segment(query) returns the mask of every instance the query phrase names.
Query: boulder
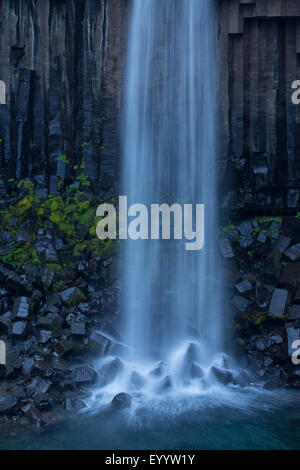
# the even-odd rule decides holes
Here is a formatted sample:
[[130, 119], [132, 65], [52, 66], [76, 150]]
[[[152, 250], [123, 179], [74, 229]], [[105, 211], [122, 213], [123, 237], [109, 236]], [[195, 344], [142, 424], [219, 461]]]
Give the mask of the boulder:
[[285, 315], [285, 313], [288, 297], [288, 291], [284, 289], [275, 289], [273, 293], [270, 306], [269, 311], [270, 316], [277, 317], [281, 317]]
[[88, 344], [90, 351], [95, 352], [96, 352], [103, 355], [107, 353], [111, 344], [111, 342], [107, 337], [96, 331], [95, 331], [90, 335], [89, 339]]
[[274, 246], [274, 251], [282, 253], [284, 253], [287, 249], [291, 241], [291, 238], [283, 235], [280, 235], [276, 242]]
[[295, 261], [299, 259], [300, 255], [300, 243], [299, 243], [286, 250], [285, 252], [285, 256], [287, 256], [291, 261]]
[[30, 331], [30, 326], [28, 322], [26, 321], [20, 321], [13, 323], [11, 333], [13, 338], [23, 338], [27, 337]]
[[69, 411], [78, 411], [84, 408], [86, 408], [86, 404], [84, 403], [76, 392], [68, 391], [67, 390], [65, 397], [65, 409]]
[[245, 370], [241, 370], [234, 379], [233, 383], [236, 385], [240, 385], [241, 387], [245, 387], [250, 385], [252, 382], [252, 375], [248, 372]]
[[18, 404], [18, 400], [16, 397], [10, 396], [3, 396], [5, 397], [0, 397], [0, 415], [4, 415], [2, 414], [9, 415], [14, 414], [16, 408]]
[[72, 321], [71, 327], [71, 331], [72, 335], [77, 336], [85, 336], [86, 334], [86, 323], [83, 321], [78, 321], [74, 320], [76, 321]]
[[122, 371], [123, 367], [123, 363], [119, 359], [115, 359], [105, 364], [100, 368], [99, 373], [99, 383], [100, 387], [103, 387], [110, 383], [114, 381], [118, 374]]
[[244, 294], [251, 291], [253, 288], [253, 287], [250, 281], [246, 279], [240, 282], [235, 284], [235, 287], [240, 294]]
[[52, 405], [51, 399], [45, 394], [41, 394], [43, 393], [35, 395], [34, 399], [34, 403], [37, 408], [41, 411], [46, 411], [50, 409], [51, 409]]
[[49, 389], [51, 385], [51, 382], [43, 378], [37, 377], [31, 381], [27, 387], [27, 390], [28, 394], [34, 397], [41, 394], [46, 394]]
[[85, 300], [85, 296], [84, 295], [79, 288], [75, 287], [66, 290], [60, 293], [60, 296], [63, 303], [65, 305], [68, 307], [75, 306], [84, 301]]
[[251, 303], [250, 301], [245, 298], [241, 296], [234, 296], [231, 300], [232, 305], [234, 306], [239, 313], [245, 313]]
[[133, 371], [130, 378], [130, 382], [135, 388], [139, 389], [143, 388], [146, 382], [146, 379], [141, 375], [135, 371]]
[[31, 303], [29, 298], [25, 297], [20, 297], [15, 300], [13, 307], [12, 314], [13, 312], [13, 318], [23, 320], [28, 320], [30, 315], [30, 305]]
[[33, 288], [23, 277], [19, 276], [16, 272], [12, 271], [0, 266], [0, 282], [10, 291], [16, 296], [21, 295], [30, 296], [33, 290]]
[[253, 225], [251, 221], [244, 221], [238, 225], [238, 229], [242, 236], [247, 237], [252, 235], [254, 229]]
[[172, 387], [172, 377], [170, 376], [165, 376], [160, 382], [158, 386], [157, 391], [158, 393], [162, 393], [167, 391], [171, 389]]
[[219, 244], [222, 254], [225, 259], [231, 259], [235, 257], [231, 244], [229, 240], [230, 239], [224, 239], [224, 238], [219, 240]]
[[224, 385], [228, 385], [229, 383], [233, 382], [233, 376], [232, 372], [226, 369], [222, 369], [215, 366], [214, 365], [211, 369], [211, 372], [213, 375], [220, 383]]
[[130, 395], [126, 393], [120, 393], [114, 397], [111, 403], [111, 406], [116, 409], [124, 409], [129, 408], [131, 407], [132, 399]]
[[97, 372], [89, 366], [82, 366], [74, 369], [72, 373], [72, 381], [77, 384], [93, 384], [97, 382], [98, 376]]

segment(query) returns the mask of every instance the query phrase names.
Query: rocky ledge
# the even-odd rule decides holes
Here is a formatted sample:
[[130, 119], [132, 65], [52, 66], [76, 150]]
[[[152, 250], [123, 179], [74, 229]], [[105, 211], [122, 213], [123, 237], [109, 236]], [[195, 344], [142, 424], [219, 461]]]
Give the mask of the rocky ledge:
[[41, 427], [61, 422], [64, 410], [78, 410], [86, 406], [85, 400], [89, 397], [89, 387], [98, 380], [98, 375], [92, 366], [94, 358], [100, 354], [118, 347], [119, 336], [115, 329], [118, 319], [116, 303], [118, 287], [117, 282], [117, 260], [115, 256], [115, 244], [110, 241], [100, 241], [96, 236], [96, 208], [103, 199], [103, 194], [96, 194], [84, 172], [66, 186], [64, 179], [57, 180], [49, 194], [42, 176], [29, 180], [0, 182], [0, 340], [6, 345], [6, 364], [0, 365], [0, 423], [10, 422]]
[[242, 358], [242, 365], [255, 373], [266, 389], [272, 389], [284, 387], [300, 388], [300, 366], [292, 362], [292, 356], [297, 350], [293, 341], [300, 340], [300, 213], [295, 216], [281, 217], [261, 217], [230, 225], [222, 229], [219, 241], [221, 252], [224, 260], [226, 279], [230, 294], [229, 304], [234, 312], [233, 321], [236, 334], [236, 347], [238, 356]]

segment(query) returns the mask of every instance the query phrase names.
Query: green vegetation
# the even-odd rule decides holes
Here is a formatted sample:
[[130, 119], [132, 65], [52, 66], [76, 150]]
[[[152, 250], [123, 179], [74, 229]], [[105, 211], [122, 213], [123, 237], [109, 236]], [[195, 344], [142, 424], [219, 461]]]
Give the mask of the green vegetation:
[[[63, 250], [67, 251], [74, 263], [89, 253], [93, 253], [105, 260], [113, 256], [118, 246], [118, 241], [112, 240], [98, 240], [96, 233], [96, 227], [101, 218], [96, 216], [97, 207], [102, 203], [107, 202], [113, 203], [113, 200], [105, 201], [98, 196], [92, 197], [86, 190], [91, 186], [86, 174], [82, 173], [74, 181], [80, 183], [79, 187], [65, 186], [63, 178], [59, 183], [59, 195], [48, 195], [47, 199], [41, 199], [35, 195], [35, 187], [31, 181], [14, 181], [18, 188], [25, 188], [25, 194], [21, 199], [13, 203], [6, 209], [1, 212], [0, 225], [0, 230], [9, 232], [13, 243], [13, 248], [11, 252], [0, 256], [0, 261], [9, 263], [14, 267], [19, 267], [26, 264], [40, 264], [41, 262], [35, 248], [35, 240], [39, 229], [46, 231], [50, 228], [55, 228], [56, 232], [63, 242]], [[26, 221], [29, 220], [33, 230], [32, 242], [17, 241], [18, 231]], [[61, 270], [61, 264], [55, 264], [46, 265], [58, 274]], [[14, 191], [10, 192], [9, 198], [13, 196]]]

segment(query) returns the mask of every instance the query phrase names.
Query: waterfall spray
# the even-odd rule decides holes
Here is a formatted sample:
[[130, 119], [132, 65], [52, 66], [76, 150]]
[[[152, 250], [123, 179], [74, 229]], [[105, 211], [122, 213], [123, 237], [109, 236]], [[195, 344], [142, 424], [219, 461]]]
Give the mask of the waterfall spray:
[[127, 240], [123, 242], [122, 259], [122, 293], [120, 308], [123, 320], [123, 339], [128, 351], [114, 367], [118, 371], [115, 381], [107, 387], [113, 393], [128, 390], [144, 389], [156, 393], [168, 390], [180, 391], [190, 386], [193, 390], [206, 389], [212, 378], [212, 365], [224, 365], [224, 359], [218, 359], [218, 353], [223, 352], [222, 329], [222, 283], [217, 279], [221, 271], [215, 249], [218, 228], [216, 195], [217, 87], [217, 14], [214, 0], [133, 0], [125, 85], [122, 137], [122, 193], [128, 197], [128, 204], [142, 204], [149, 207], [154, 204], [205, 204], [205, 244], [201, 251], [185, 251], [180, 240]]

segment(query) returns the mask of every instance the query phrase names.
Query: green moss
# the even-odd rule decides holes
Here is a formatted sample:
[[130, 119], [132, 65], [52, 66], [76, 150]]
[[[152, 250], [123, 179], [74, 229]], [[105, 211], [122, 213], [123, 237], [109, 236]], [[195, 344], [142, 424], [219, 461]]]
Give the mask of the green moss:
[[31, 210], [34, 200], [33, 196], [29, 195], [27, 196], [26, 196], [18, 202], [16, 206], [11, 206], [10, 209], [13, 215], [17, 217], [22, 217], [30, 208]]
[[63, 267], [59, 264], [55, 263], [46, 263], [46, 267], [55, 272], [60, 272], [62, 268]]
[[14, 267], [18, 267], [22, 266], [26, 264], [40, 264], [40, 260], [38, 255], [34, 247], [31, 243], [23, 243], [25, 244], [20, 244], [9, 254], [3, 257], [3, 260], [9, 263]]

